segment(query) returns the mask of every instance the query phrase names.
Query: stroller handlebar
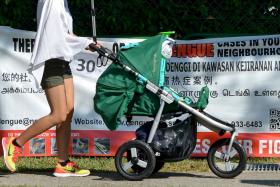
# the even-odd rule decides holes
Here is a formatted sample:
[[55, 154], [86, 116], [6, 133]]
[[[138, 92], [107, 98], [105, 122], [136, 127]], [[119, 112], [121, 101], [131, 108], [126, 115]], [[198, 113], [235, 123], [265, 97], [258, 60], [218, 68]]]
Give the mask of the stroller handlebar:
[[114, 61], [117, 59], [115, 54], [110, 50], [109, 49], [102, 46], [97, 46], [96, 44], [92, 43], [89, 46], [89, 47], [92, 51], [96, 51], [99, 55], [99, 56], [104, 57], [106, 57], [111, 60]]

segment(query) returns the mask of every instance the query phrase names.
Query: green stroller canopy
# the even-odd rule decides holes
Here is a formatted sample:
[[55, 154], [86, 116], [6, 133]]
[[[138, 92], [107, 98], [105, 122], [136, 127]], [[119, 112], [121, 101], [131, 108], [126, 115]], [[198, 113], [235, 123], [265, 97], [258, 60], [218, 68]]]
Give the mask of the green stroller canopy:
[[[140, 80], [135, 80], [137, 79], [135, 75], [125, 70], [117, 63], [112, 63], [99, 78], [96, 85], [96, 93], [94, 97], [94, 108], [97, 113], [100, 114], [107, 127], [111, 130], [115, 130], [121, 122], [121, 118], [125, 115], [128, 117], [133, 115], [150, 116], [154, 117], [158, 111], [160, 104], [160, 100], [157, 95], [147, 90]], [[151, 37], [144, 41], [130, 48], [126, 48], [120, 51], [117, 58], [119, 62], [127, 66], [136, 72], [141, 74], [145, 78], [159, 87], [163, 86], [165, 74], [165, 66], [166, 60], [161, 53], [162, 48], [162, 44], [166, 39], [167, 37], [163, 35], [156, 35], [158, 36]], [[209, 91], [208, 87], [206, 86], [201, 89], [199, 100], [194, 104], [191, 99], [187, 97], [183, 98], [186, 103], [197, 109], [202, 110], [206, 107], [208, 103]], [[174, 112], [179, 110], [178, 102], [174, 102], [165, 106], [163, 113]]]
[[[158, 111], [160, 103], [158, 96], [145, 89], [144, 86], [137, 82], [135, 75], [122, 69], [118, 64], [112, 63], [98, 79], [96, 87], [96, 94], [94, 98], [94, 108], [97, 113], [101, 115], [107, 127], [111, 130], [115, 130], [121, 122], [121, 118], [125, 115], [135, 115], [154, 116]], [[161, 68], [162, 60], [165, 60], [161, 54], [162, 42], [166, 40], [166, 36], [160, 35], [149, 38], [135, 46], [121, 51], [118, 54], [118, 60], [122, 63], [128, 66], [135, 71], [141, 74], [156, 85], [159, 85], [160, 77], [164, 77], [161, 73]]]

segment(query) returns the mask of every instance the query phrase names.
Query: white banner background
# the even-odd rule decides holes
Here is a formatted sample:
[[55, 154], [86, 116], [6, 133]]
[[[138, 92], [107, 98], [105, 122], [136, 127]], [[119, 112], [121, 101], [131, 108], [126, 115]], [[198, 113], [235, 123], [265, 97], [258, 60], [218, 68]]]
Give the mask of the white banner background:
[[[34, 43], [35, 33], [21, 30], [17, 30], [7, 27], [0, 27], [0, 59], [1, 65], [0, 72], [1, 76], [0, 83], [0, 130], [23, 130], [35, 120], [49, 113], [50, 111], [43, 90], [38, 90], [34, 89], [34, 78], [28, 74], [26, 70], [28, 66], [31, 55], [32, 47], [32, 41]], [[85, 51], [75, 56], [75, 60], [71, 62], [71, 69], [74, 76], [75, 96], [75, 111], [72, 124], [72, 130], [107, 130], [100, 116], [94, 112], [93, 105], [93, 98], [95, 94], [95, 88], [97, 79], [108, 66], [111, 62], [108, 62], [107, 66], [97, 67], [97, 54]], [[125, 43], [142, 41], [144, 39], [134, 39], [100, 38], [99, 41], [103, 46], [113, 50], [113, 46], [115, 42], [115, 45], [114, 49]], [[133, 129], [121, 126], [119, 130], [135, 130]]]
[[[204, 45], [209, 44], [212, 48], [212, 54], [204, 57], [189, 56], [188, 52], [184, 52], [177, 50], [174, 55], [180, 56], [171, 59], [167, 67], [167, 76], [169, 80], [169, 86], [174, 88], [183, 95], [186, 95], [192, 98], [194, 94], [188, 91], [198, 91], [205, 83], [209, 86], [211, 93], [210, 102], [206, 110], [221, 119], [234, 123], [240, 132], [272, 132], [279, 131], [280, 108], [279, 104], [280, 98], [279, 76], [280, 66], [280, 49], [279, 45], [280, 39], [280, 35], [269, 36], [243, 37], [222, 38], [191, 41], [177, 41], [177, 46], [190, 46], [194, 55], [196, 50], [200, 50], [199, 44]], [[266, 55], [262, 53], [254, 55], [257, 50], [262, 51], [261, 49], [275, 52], [268, 52]], [[185, 66], [185, 70], [181, 70], [175, 66], [179, 64]], [[238, 53], [234, 54], [234, 50], [235, 52], [240, 50], [245, 53]], [[249, 50], [252, 54], [246, 55]], [[201, 131], [207, 130], [201, 127]], [[183, 53], [187, 57], [182, 57]], [[232, 50], [233, 54], [228, 53]]]
[[[197, 99], [197, 91], [206, 84], [210, 87], [211, 94], [206, 111], [221, 119], [235, 124], [239, 132], [244, 133], [242, 142], [250, 155], [265, 156], [280, 156], [280, 142], [277, 134], [272, 138], [264, 136], [259, 140], [259, 134], [272, 134], [280, 130], [280, 110], [279, 101], [280, 89], [278, 85], [280, 81], [279, 72], [279, 35], [274, 36], [238, 37], [188, 41], [178, 41], [174, 51], [174, 57], [169, 60], [167, 64], [166, 85], [176, 90], [182, 95]], [[13, 29], [8, 27], [0, 27], [0, 131], [7, 132], [24, 130], [35, 120], [49, 113], [50, 111], [43, 91], [33, 89], [33, 79], [26, 71], [30, 59], [35, 36], [34, 32]], [[75, 111], [72, 123], [72, 130], [95, 130], [108, 131], [100, 116], [93, 111], [93, 99], [95, 92], [95, 85], [98, 78], [108, 66], [97, 67], [96, 60], [97, 54], [85, 51], [75, 56], [75, 60], [70, 64], [74, 76], [75, 96]], [[259, 48], [272, 48], [276, 51], [276, 55], [244, 56], [230, 56], [227, 50], [244, 49], [254, 50]], [[100, 38], [98, 42], [110, 49], [115, 49], [124, 43], [143, 41], [143, 39], [115, 38]], [[147, 119], [135, 116], [133, 125], [125, 123], [118, 128], [116, 133], [124, 131], [133, 131]], [[207, 139], [207, 133], [199, 139], [195, 153], [206, 153], [213, 138]], [[252, 61], [255, 68], [257, 62], [272, 64], [272, 69], [251, 71], [245, 70], [247, 61]], [[208, 44], [209, 57], [194, 57], [199, 53], [203, 56], [203, 52], [197, 44]], [[232, 64], [234, 68], [228, 71], [223, 67], [217, 70], [213, 69], [214, 64]], [[199, 127], [198, 132], [210, 132], [205, 127]], [[221, 52], [224, 52], [225, 57], [221, 57]], [[188, 56], [193, 53], [193, 57]]]

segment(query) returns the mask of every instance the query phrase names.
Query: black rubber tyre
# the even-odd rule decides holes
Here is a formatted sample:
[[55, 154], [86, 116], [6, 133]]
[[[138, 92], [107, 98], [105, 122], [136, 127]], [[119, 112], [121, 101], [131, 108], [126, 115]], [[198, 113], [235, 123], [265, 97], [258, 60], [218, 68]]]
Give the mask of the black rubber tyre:
[[155, 167], [153, 171], [153, 175], [154, 174], [156, 173], [164, 167], [164, 162], [162, 161], [156, 161]]
[[150, 176], [154, 170], [156, 162], [156, 159], [153, 151], [150, 146], [146, 143], [142, 141], [138, 140], [134, 140], [125, 143], [122, 145], [120, 147], [116, 153], [115, 158], [115, 166], [120, 175], [129, 180], [142, 180], [142, 179]]
[[[163, 168], [164, 164], [164, 162], [162, 161], [156, 161], [155, 167], [152, 173], [153, 174], [157, 173], [159, 170]], [[132, 168], [135, 172], [139, 172], [145, 170], [139, 166], [132, 166]], [[127, 154], [127, 159], [130, 160], [131, 158], [131, 156], [128, 152]]]
[[228, 161], [225, 160], [224, 155], [226, 151], [230, 141], [230, 139], [221, 139], [214, 143], [210, 148], [207, 157], [208, 164], [212, 172], [218, 176], [222, 178], [233, 178], [237, 176], [245, 169], [247, 160], [247, 157], [246, 153], [244, 149], [240, 143], [236, 141], [233, 142], [232, 148], [230, 152], [230, 157]]

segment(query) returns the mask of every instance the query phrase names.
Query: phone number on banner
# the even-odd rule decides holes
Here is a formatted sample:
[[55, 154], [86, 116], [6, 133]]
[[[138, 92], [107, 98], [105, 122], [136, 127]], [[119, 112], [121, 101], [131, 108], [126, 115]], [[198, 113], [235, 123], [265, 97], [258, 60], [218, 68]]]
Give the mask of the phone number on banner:
[[241, 127], [248, 128], [252, 127], [256, 128], [260, 128], [263, 127], [262, 121], [232, 121], [231, 124], [232, 124], [236, 127], [240, 127], [243, 128]]

